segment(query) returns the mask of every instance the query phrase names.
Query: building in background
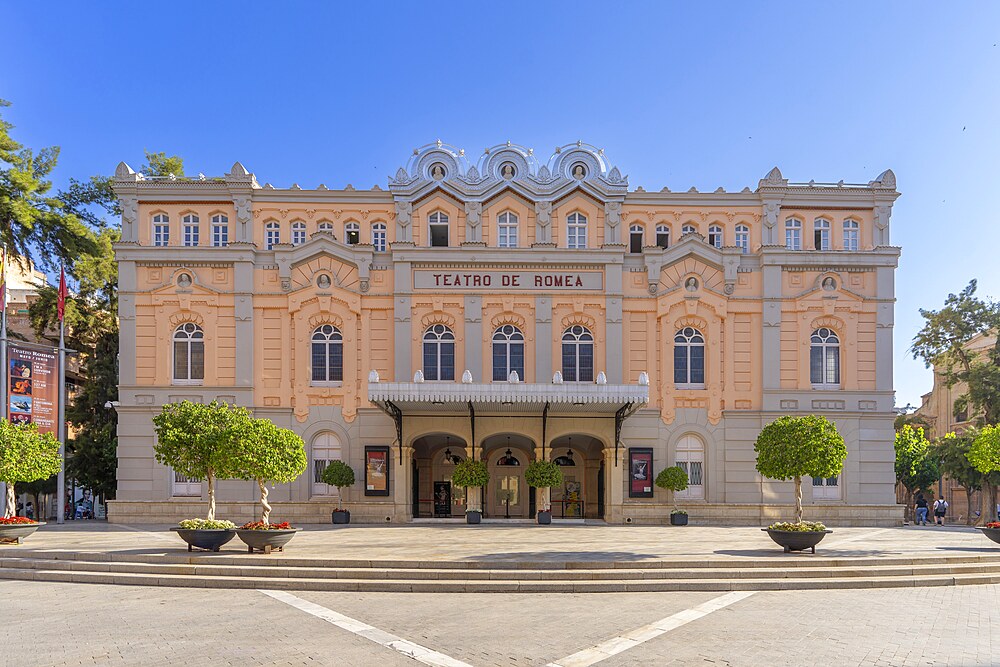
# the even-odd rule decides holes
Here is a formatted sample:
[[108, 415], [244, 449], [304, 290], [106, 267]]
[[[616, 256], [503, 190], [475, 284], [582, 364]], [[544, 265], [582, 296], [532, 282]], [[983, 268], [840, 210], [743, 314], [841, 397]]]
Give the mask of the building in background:
[[[560, 147], [543, 163], [530, 149], [508, 143], [490, 148], [477, 160], [440, 141], [415, 150], [384, 188], [369, 190], [262, 186], [239, 162], [221, 178], [144, 178], [122, 162], [113, 182], [123, 207], [122, 239], [118, 246], [121, 324], [118, 493], [108, 512], [114, 522], [165, 522], [202, 513], [206, 487], [155, 462], [152, 417], [168, 402], [221, 400], [246, 406], [303, 436], [310, 456], [307, 475], [270, 493], [278, 517], [300, 522], [328, 522], [332, 507], [348, 506], [355, 521], [404, 522], [416, 517], [463, 516], [468, 498], [449, 482], [455, 463], [470, 456], [486, 461], [492, 478], [482, 497], [486, 517], [532, 517], [538, 500], [524, 482], [523, 467], [540, 456], [564, 466], [565, 486], [552, 491], [553, 515], [621, 523], [663, 523], [669, 518], [670, 497], [652, 483], [660, 469], [675, 464], [687, 469], [691, 485], [680, 496], [695, 523], [756, 524], [791, 515], [793, 483], [763, 479], [755, 472], [753, 443], [764, 425], [780, 415], [824, 414], [835, 421], [850, 451], [842, 476], [806, 482], [806, 515], [836, 524], [894, 525], [903, 518], [894, 496], [892, 349], [894, 277], [900, 251], [889, 243], [889, 219], [898, 191], [891, 170], [869, 183], [789, 183], [776, 167], [751, 191], [633, 191], [603, 150], [581, 142]], [[256, 492], [250, 483], [223, 481], [218, 486], [219, 516], [239, 521], [253, 517]], [[319, 473], [334, 458], [349, 462], [361, 480], [340, 503]]]

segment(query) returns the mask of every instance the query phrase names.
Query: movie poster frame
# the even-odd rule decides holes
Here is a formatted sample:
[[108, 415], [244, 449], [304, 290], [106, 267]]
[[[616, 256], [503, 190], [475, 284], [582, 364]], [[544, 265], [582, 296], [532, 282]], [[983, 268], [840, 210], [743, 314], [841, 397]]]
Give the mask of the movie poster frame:
[[[364, 450], [365, 456], [364, 462], [365, 476], [365, 483], [364, 496], [379, 496], [384, 497], [390, 495], [391, 483], [391, 465], [390, 450], [389, 446], [365, 446]], [[386, 464], [385, 471], [385, 490], [369, 489], [369, 463], [374, 453], [381, 453]]]
[[[653, 448], [637, 448], [633, 447], [628, 449], [628, 467], [627, 469], [629, 498], [654, 498], [653, 469]], [[649, 491], [635, 491], [633, 488], [634, 481], [632, 476], [633, 462], [640, 459], [645, 459], [648, 463], [645, 482], [648, 482]]]

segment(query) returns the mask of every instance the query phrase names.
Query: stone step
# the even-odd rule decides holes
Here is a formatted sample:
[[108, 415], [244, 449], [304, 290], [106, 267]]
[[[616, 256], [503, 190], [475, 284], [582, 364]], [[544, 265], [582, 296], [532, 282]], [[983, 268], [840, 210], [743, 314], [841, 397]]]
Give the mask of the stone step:
[[248, 567], [287, 567], [410, 570], [422, 569], [441, 570], [544, 570], [567, 571], [585, 570], [726, 569], [769, 569], [818, 568], [940, 565], [951, 564], [1000, 564], [1000, 553], [929, 556], [835, 557], [807, 554], [783, 554], [777, 546], [773, 556], [759, 557], [678, 558], [641, 560], [498, 560], [457, 561], [435, 560], [377, 560], [331, 559], [295, 556], [293, 552], [278, 555], [248, 554], [235, 550], [216, 553], [187, 553], [181, 544], [176, 550], [122, 553], [113, 552], [48, 550], [16, 548], [0, 548], [0, 559], [39, 559], [63, 561], [121, 562], [162, 564], [213, 565]]
[[616, 581], [726, 579], [800, 579], [895, 577], [914, 577], [977, 574], [1000, 574], [1000, 563], [958, 563], [907, 565], [888, 564], [868, 567], [801, 567], [778, 570], [774, 568], [747, 568], [734, 565], [727, 568], [688, 568], [573, 570], [472, 570], [416, 568], [357, 568], [231, 565], [146, 562], [64, 560], [0, 557], [0, 568], [80, 572], [217, 577], [251, 577], [273, 579], [338, 579], [423, 581], [432, 580], [503, 581]]
[[482, 593], [556, 593], [707, 591], [750, 591], [975, 585], [1000, 583], [1000, 573], [882, 577], [845, 577], [740, 579], [577, 581], [563, 581], [421, 580], [392, 579], [386, 580], [352, 579], [280, 578], [244, 576], [210, 576], [98, 572], [45, 569], [0, 568], [0, 579], [147, 586], [241, 589], [279, 589], [305, 591], [361, 592]]

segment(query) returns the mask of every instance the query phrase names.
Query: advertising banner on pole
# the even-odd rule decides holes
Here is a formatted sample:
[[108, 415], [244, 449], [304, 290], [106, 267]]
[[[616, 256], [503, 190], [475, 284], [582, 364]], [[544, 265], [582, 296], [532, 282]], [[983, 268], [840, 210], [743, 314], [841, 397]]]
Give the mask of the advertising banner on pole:
[[35, 423], [41, 432], [58, 436], [59, 390], [58, 363], [58, 354], [56, 349], [31, 347], [8, 342], [6, 383], [7, 387], [8, 414], [11, 422], [18, 423]]

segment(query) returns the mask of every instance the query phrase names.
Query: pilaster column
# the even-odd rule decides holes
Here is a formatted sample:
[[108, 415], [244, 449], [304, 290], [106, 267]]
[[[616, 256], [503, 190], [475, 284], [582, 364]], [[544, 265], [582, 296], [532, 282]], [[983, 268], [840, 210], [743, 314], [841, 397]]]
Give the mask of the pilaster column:
[[876, 297], [878, 301], [876, 320], [875, 344], [876, 376], [876, 391], [893, 391], [893, 338], [894, 316], [894, 281], [895, 267], [879, 267], [877, 271], [877, 286]]
[[537, 296], [535, 300], [535, 383], [550, 383], [553, 374], [552, 359], [553, 338], [552, 325], [552, 302], [549, 296]]
[[762, 270], [763, 278], [762, 356], [762, 385], [765, 390], [780, 389], [780, 338], [782, 315], [781, 284], [781, 266], [764, 266]]
[[605, 484], [605, 521], [610, 524], [621, 524], [624, 520], [624, 512], [623, 508], [624, 498], [624, 482], [625, 478], [624, 463], [625, 448], [619, 447], [618, 463], [615, 467], [615, 450], [613, 446], [603, 449]]
[[483, 375], [484, 369], [482, 357], [483, 348], [482, 301], [481, 295], [465, 295], [464, 300], [465, 326], [465, 368], [472, 372], [474, 381], [481, 382], [487, 381]]
[[399, 455], [399, 449], [395, 447], [390, 449], [390, 457], [394, 463], [393, 486], [394, 515], [393, 520], [399, 522], [405, 522], [412, 519], [412, 464], [414, 448], [403, 446], [402, 451], [402, 459]]

